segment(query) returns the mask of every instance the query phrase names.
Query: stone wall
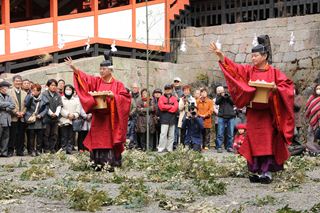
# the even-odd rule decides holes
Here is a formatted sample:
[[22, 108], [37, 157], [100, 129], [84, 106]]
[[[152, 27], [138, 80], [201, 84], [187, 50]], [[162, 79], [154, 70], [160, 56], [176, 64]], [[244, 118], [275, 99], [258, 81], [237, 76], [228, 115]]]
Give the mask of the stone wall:
[[[190, 65], [167, 63], [150, 61], [149, 66], [149, 79], [151, 89], [159, 88], [163, 88], [164, 85], [168, 83], [172, 83], [175, 76], [177, 76], [184, 80], [185, 83], [193, 82], [201, 72], [197, 67], [198, 64]], [[121, 81], [129, 88], [134, 82], [139, 83], [141, 87], [145, 87], [146, 83], [146, 68], [147, 66], [146, 61], [142, 60], [113, 57], [114, 71], [114, 76]], [[64, 79], [68, 83], [72, 83], [72, 76], [73, 72], [65, 64], [61, 63], [62, 64], [52, 64], [45, 67], [26, 71], [19, 73], [23, 78], [31, 79], [33, 82], [37, 82], [44, 85], [49, 78], [59, 79]], [[98, 57], [85, 58], [74, 61], [75, 66], [92, 75], [99, 75], [99, 65], [102, 60], [103, 62], [103, 55]], [[0, 76], [0, 78], [4, 78], [10, 81], [14, 74], [5, 74], [7, 75]]]
[[[211, 41], [217, 41], [218, 37], [222, 46], [222, 50], [229, 57], [236, 62], [241, 63], [250, 63], [251, 59], [251, 54], [252, 43], [255, 33], [257, 35], [268, 34], [272, 43], [273, 65], [283, 71], [291, 78], [296, 81], [302, 80], [308, 82], [313, 81], [320, 71], [320, 14], [286, 18], [269, 19], [265, 21], [242, 23], [217, 26], [201, 28], [188, 28], [182, 33], [186, 40], [187, 48], [186, 52], [181, 52], [178, 58], [178, 63], [186, 65], [195, 63], [199, 65], [199, 69], [207, 72], [211, 72], [217, 81], [221, 80], [221, 74], [217, 62], [217, 58], [210, 53], [208, 47]], [[291, 32], [293, 32], [295, 39], [295, 43], [293, 47], [289, 46]]]
[[[312, 15], [288, 18], [271, 19], [264, 21], [234, 24], [217, 26], [202, 28], [188, 28], [182, 32], [186, 37], [187, 51], [178, 53], [178, 64], [168, 63], [150, 62], [150, 81], [151, 89], [164, 86], [164, 84], [172, 82], [174, 76], [179, 76], [183, 81], [183, 83], [191, 83], [202, 77], [208, 75], [210, 82], [223, 82], [223, 76], [218, 66], [217, 59], [213, 54], [209, 52], [209, 42], [214, 41], [219, 37], [223, 49], [227, 56], [239, 63], [250, 63], [250, 55], [254, 34], [267, 34], [271, 37], [274, 66], [286, 72], [288, 76], [294, 79], [295, 81], [302, 80], [308, 83], [314, 80], [320, 69], [320, 14], [316, 15]], [[115, 76], [129, 86], [134, 82], [138, 82], [142, 88], [146, 86], [146, 61], [140, 60], [114, 57]], [[23, 77], [31, 79], [35, 82], [43, 84], [50, 78], [65, 79], [67, 83], [72, 83], [72, 72], [65, 64], [52, 64], [49, 66], [20, 73]], [[102, 55], [98, 57], [88, 58], [76, 60], [75, 64], [83, 70], [94, 75], [98, 75], [99, 64], [103, 59]], [[289, 46], [290, 34], [294, 32], [296, 44], [292, 47]], [[12, 74], [3, 77], [10, 78]]]

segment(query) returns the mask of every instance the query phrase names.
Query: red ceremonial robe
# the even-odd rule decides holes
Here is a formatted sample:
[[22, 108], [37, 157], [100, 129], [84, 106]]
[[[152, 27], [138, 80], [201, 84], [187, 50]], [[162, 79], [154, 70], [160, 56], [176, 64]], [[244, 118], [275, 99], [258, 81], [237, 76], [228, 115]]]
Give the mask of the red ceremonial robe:
[[253, 66], [237, 64], [226, 57], [223, 63], [220, 62], [220, 66], [224, 74], [231, 95], [235, 104], [239, 108], [249, 105], [254, 96], [256, 88], [248, 86], [249, 80], [254, 81], [259, 80], [263, 80], [269, 83], [274, 82], [278, 88], [274, 91], [270, 92], [268, 104], [252, 103], [252, 107], [247, 109], [247, 139], [242, 145], [239, 150], [239, 153], [243, 155], [251, 165], [254, 162], [252, 157], [265, 156], [274, 156], [275, 160], [278, 165], [282, 165], [289, 157], [289, 153], [287, 147], [291, 142], [294, 130], [294, 118], [293, 105], [294, 101], [293, 86], [293, 82], [290, 80], [280, 71], [271, 66], [267, 65], [266, 69], [262, 71]]
[[[131, 97], [121, 82], [116, 80], [113, 77], [110, 82], [106, 82], [100, 77], [96, 77], [88, 75], [80, 71], [78, 74], [74, 73], [74, 84], [81, 103], [85, 111], [92, 113], [92, 121], [90, 130], [84, 141], [84, 144], [90, 152], [94, 149], [113, 149], [116, 155], [120, 155], [124, 149], [124, 144], [126, 140], [126, 135], [129, 112], [130, 112]], [[108, 109], [93, 109], [96, 105], [95, 99], [87, 92], [92, 91], [106, 91], [111, 90], [114, 94], [114, 98], [107, 97], [107, 101]]]

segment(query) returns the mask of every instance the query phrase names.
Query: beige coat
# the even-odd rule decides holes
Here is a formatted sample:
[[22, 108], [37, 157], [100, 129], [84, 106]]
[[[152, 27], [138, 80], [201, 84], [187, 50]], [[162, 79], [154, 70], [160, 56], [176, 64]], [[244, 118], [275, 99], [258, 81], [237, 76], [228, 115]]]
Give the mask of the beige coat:
[[[15, 88], [10, 88], [12, 89], [8, 90], [8, 95], [12, 98], [15, 105], [15, 109], [12, 112], [12, 122], [16, 122], [18, 121], [17, 112], [19, 112], [19, 105], [17, 97], [15, 92]], [[25, 99], [27, 95], [26, 91], [20, 90], [21, 94], [21, 112], [25, 113], [26, 111], [25, 103]], [[24, 121], [23, 117], [22, 120], [23, 121]]]
[[191, 104], [188, 102], [192, 102], [196, 105], [194, 106], [197, 106], [196, 100], [191, 96], [189, 99], [189, 101], [185, 102], [183, 98], [180, 98], [179, 103], [179, 113], [178, 128], [181, 128], [182, 127], [182, 123], [183, 119], [188, 111], [189, 104]]
[[79, 118], [81, 106], [80, 103], [79, 98], [73, 97], [70, 100], [63, 96], [62, 99], [63, 106], [62, 107], [61, 112], [61, 116], [59, 121], [59, 125], [61, 126], [71, 124], [72, 126], [72, 119], [71, 121], [68, 117], [69, 114], [73, 114], [77, 120], [77, 118]]

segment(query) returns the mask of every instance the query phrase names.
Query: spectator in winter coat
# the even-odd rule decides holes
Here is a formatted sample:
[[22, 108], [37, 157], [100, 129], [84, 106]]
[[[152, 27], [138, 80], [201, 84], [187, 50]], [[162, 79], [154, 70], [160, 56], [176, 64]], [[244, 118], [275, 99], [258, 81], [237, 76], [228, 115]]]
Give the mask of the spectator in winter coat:
[[226, 128], [227, 134], [227, 151], [229, 152], [233, 152], [232, 146], [233, 142], [234, 128], [234, 119], [235, 117], [234, 104], [232, 100], [230, 94], [226, 93], [223, 87], [218, 87], [217, 89], [218, 93], [216, 99], [216, 104], [219, 105], [218, 120], [218, 127], [217, 150], [220, 154], [222, 152], [222, 148], [221, 147], [223, 143], [224, 139], [224, 134]]
[[246, 124], [240, 123], [236, 126], [237, 132], [234, 138], [233, 148], [235, 153], [238, 153], [238, 151], [243, 143], [245, 142], [246, 138]]
[[70, 85], [65, 85], [64, 90], [64, 95], [62, 98], [62, 103], [63, 105], [61, 111], [61, 116], [59, 122], [59, 124], [61, 128], [61, 142], [62, 148], [67, 154], [71, 154], [73, 147], [74, 134], [73, 127], [73, 121], [79, 117], [80, 113], [80, 102], [78, 98], [73, 97], [74, 91], [74, 87]]
[[11, 85], [7, 82], [5, 81], [1, 81], [0, 84], [0, 157], [8, 157], [8, 153], [9, 133], [10, 132], [9, 128], [11, 125], [11, 114], [15, 108], [15, 105], [12, 98], [7, 94], [8, 89]]
[[183, 144], [184, 144], [185, 134], [185, 130], [182, 126], [183, 119], [186, 117], [186, 113], [190, 111], [189, 108], [198, 106], [197, 105], [196, 100], [191, 95], [191, 86], [187, 85], [183, 86], [183, 96], [180, 98], [179, 103], [179, 110], [180, 114], [179, 115], [178, 128], [180, 128], [180, 143]]
[[81, 152], [85, 151], [85, 146], [84, 148], [83, 142], [88, 133], [90, 129], [91, 124], [92, 114], [90, 113], [86, 113], [83, 108], [84, 107], [80, 106], [80, 117], [83, 121], [83, 123], [81, 131], [78, 132], [77, 145], [78, 143], [78, 151]]
[[27, 93], [21, 89], [22, 85], [22, 78], [20, 75], [16, 75], [14, 76], [13, 77], [13, 88], [8, 91], [8, 95], [10, 95], [14, 102], [16, 107], [15, 108], [12, 113], [12, 121], [10, 129], [10, 136], [8, 148], [8, 156], [12, 156], [15, 149], [17, 157], [18, 156], [24, 156], [25, 129], [26, 125], [24, 119], [24, 115], [26, 111], [25, 103], [25, 99], [27, 95]]
[[[147, 127], [149, 124], [149, 133], [151, 137], [154, 132], [155, 132], [155, 126], [153, 118], [153, 115], [155, 111], [155, 107], [152, 105], [152, 101], [148, 92], [147, 89], [142, 89], [141, 92], [141, 98], [137, 103], [137, 117], [136, 130], [138, 142], [138, 147], [143, 150], [147, 150]], [[147, 111], [149, 108], [149, 123], [148, 125], [147, 118]], [[149, 146], [151, 145], [150, 143]]]
[[159, 99], [162, 95], [162, 90], [158, 88], [153, 91], [152, 104], [155, 108], [155, 113], [152, 115], [154, 116], [153, 118], [155, 125], [155, 133], [152, 142], [152, 149], [155, 151], [159, 143], [161, 129], [160, 118], [160, 112], [158, 104]]
[[208, 93], [206, 88], [202, 88], [201, 91], [201, 95], [199, 99], [197, 101], [198, 115], [203, 119], [204, 127], [202, 137], [203, 135], [203, 143], [202, 148], [205, 149], [209, 149], [210, 147], [210, 133], [212, 126], [212, 115], [214, 111], [214, 105], [212, 100], [208, 98]]
[[[136, 109], [137, 111], [136, 103], [135, 99], [131, 96], [132, 97], [131, 99], [130, 112], [128, 121], [127, 134], [127, 140], [129, 140], [128, 148], [131, 149], [135, 148], [137, 147], [136, 136], [135, 128], [136, 124]], [[131, 91], [127, 88], [126, 87], [127, 92], [131, 94]]]
[[195, 107], [192, 111], [188, 112], [183, 120], [182, 128], [185, 129], [186, 133], [185, 140], [185, 144], [195, 151], [201, 152], [201, 148], [203, 143], [202, 140], [203, 140], [202, 133], [204, 128], [203, 123], [203, 119], [197, 115], [197, 107]]
[[28, 151], [32, 156], [36, 156], [42, 153], [43, 145], [43, 136], [45, 128], [45, 125], [43, 120], [44, 116], [48, 113], [48, 100], [41, 93], [41, 85], [37, 84], [33, 84], [31, 88], [31, 92], [26, 98], [25, 103], [27, 110], [24, 118], [27, 124], [27, 129], [29, 133], [29, 145], [27, 143]]
[[158, 152], [163, 152], [166, 150], [170, 152], [173, 151], [174, 136], [176, 119], [176, 113], [178, 109], [178, 102], [176, 97], [172, 95], [172, 91], [173, 89], [172, 85], [169, 84], [165, 86], [164, 91], [165, 89], [164, 95], [163, 95], [159, 98], [158, 107], [159, 105], [160, 115], [161, 131], [159, 144], [158, 148]]
[[55, 146], [57, 142], [58, 134], [58, 124], [62, 105], [62, 100], [60, 95], [57, 91], [57, 81], [54, 79], [50, 79], [49, 81], [48, 79], [46, 86], [49, 88], [43, 94], [49, 102], [49, 109], [47, 114], [44, 118], [44, 121], [46, 125], [46, 129], [45, 129], [43, 145], [44, 145], [44, 152], [49, 152], [54, 153], [55, 151]]

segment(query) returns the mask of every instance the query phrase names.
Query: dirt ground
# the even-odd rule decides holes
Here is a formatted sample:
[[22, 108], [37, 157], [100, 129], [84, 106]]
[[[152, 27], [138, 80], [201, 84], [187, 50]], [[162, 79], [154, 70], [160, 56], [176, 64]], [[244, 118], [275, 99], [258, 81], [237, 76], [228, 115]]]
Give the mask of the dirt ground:
[[[251, 212], [298, 212], [302, 211], [315, 212], [319, 212], [317, 210], [309, 211], [313, 206], [320, 202], [320, 166], [316, 165], [304, 174], [302, 174], [305, 181], [287, 190], [280, 191], [275, 189], [281, 178], [275, 178], [274, 182], [268, 185], [249, 183], [248, 177], [224, 177], [216, 179], [226, 184], [226, 189], [225, 194], [212, 196], [207, 196], [197, 193], [193, 196], [195, 201], [188, 201], [184, 202], [184, 207], [180, 208], [165, 208], [160, 206], [158, 200], [152, 199], [147, 205], [137, 208], [129, 208], [124, 205], [118, 205], [104, 206], [98, 212], [166, 212], [170, 211], [177, 212]], [[23, 157], [0, 158], [0, 183], [3, 187], [7, 184], [12, 184], [30, 189], [30, 192], [25, 194], [22, 193], [4, 198], [0, 196], [0, 211], [17, 213], [24, 212], [79, 212], [71, 208], [67, 194], [60, 199], [53, 199], [45, 195], [41, 196], [37, 195], [40, 189], [53, 185], [59, 181], [64, 180], [68, 177], [79, 177], [86, 171], [75, 171], [70, 168], [69, 160], [75, 158], [72, 156], [65, 156], [67, 160], [56, 162], [56, 160], [51, 162], [31, 165], [29, 162], [35, 158], [27, 156]], [[148, 192], [150, 196], [157, 190], [161, 189], [168, 197], [176, 197], [183, 196], [184, 190], [165, 187], [168, 182], [152, 182], [148, 180], [143, 172], [131, 170], [121, 172], [131, 177], [145, 177], [145, 184], [150, 189]], [[47, 177], [42, 180], [23, 180], [22, 173], [33, 165], [40, 165], [40, 167], [47, 167], [54, 172], [53, 177]], [[89, 182], [87, 181], [77, 181], [86, 188], [95, 187], [100, 190], [106, 191], [110, 197], [116, 197], [119, 193], [119, 184], [115, 183]], [[202, 154], [207, 158], [214, 158], [219, 163], [223, 164], [227, 158], [233, 157], [233, 154], [225, 153], [219, 154], [212, 150], [209, 150]], [[109, 177], [115, 174], [112, 173], [89, 171], [89, 173], [105, 175]], [[193, 187], [193, 181], [186, 180], [181, 185], [185, 184]], [[290, 176], [290, 170], [286, 170], [284, 175]], [[287, 209], [287, 211], [279, 211], [282, 209]]]

